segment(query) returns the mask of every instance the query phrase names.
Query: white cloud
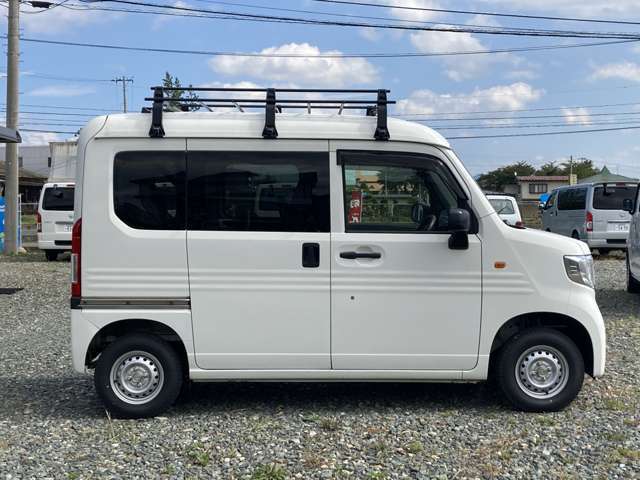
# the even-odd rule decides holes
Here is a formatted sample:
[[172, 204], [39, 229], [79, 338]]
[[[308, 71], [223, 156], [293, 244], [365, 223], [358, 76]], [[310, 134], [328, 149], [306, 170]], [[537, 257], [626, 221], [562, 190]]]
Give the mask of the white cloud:
[[[180, 17], [169, 15], [157, 15], [154, 19], [152, 25], [152, 30], [160, 30], [173, 20], [183, 18], [185, 17]], [[172, 4], [174, 7], [187, 8], [192, 7], [188, 3], [178, 0]]]
[[564, 117], [565, 123], [572, 125], [590, 125], [592, 121], [587, 108], [581, 107], [576, 109], [563, 108], [562, 110]]
[[617, 78], [631, 81], [640, 82], [640, 65], [633, 62], [625, 61], [627, 62], [612, 63], [596, 67], [590, 77], [595, 80]]
[[82, 27], [94, 24], [105, 23], [119, 18], [121, 14], [113, 12], [97, 11], [91, 11], [90, 9], [74, 10], [61, 7], [44, 12], [39, 8], [34, 8], [28, 5], [21, 5], [21, 12], [26, 13], [20, 16], [21, 27], [26, 31], [32, 33], [44, 33], [51, 34], [72, 31], [76, 31]]
[[444, 112], [459, 113], [466, 113], [474, 111], [497, 110], [507, 110], [520, 109], [540, 99], [544, 94], [544, 90], [536, 89], [523, 81], [507, 85], [500, 85], [485, 89], [475, 89], [472, 93], [454, 94], [438, 94], [430, 90], [422, 90], [414, 91], [408, 98], [399, 100], [396, 105], [396, 113], [403, 114], [435, 114]]
[[[274, 81], [287, 82], [293, 79], [301, 84], [322, 85], [340, 87], [355, 84], [369, 84], [375, 82], [378, 77], [378, 70], [363, 58], [340, 58], [341, 52], [336, 50], [321, 52], [318, 47], [305, 43], [290, 43], [279, 46], [266, 48], [259, 53], [274, 54], [285, 54], [304, 55], [300, 57], [240, 57], [222, 56], [211, 59], [209, 63], [212, 69], [219, 73], [227, 75], [240, 75]], [[334, 54], [338, 57], [326, 58], [319, 58], [319, 54]]]
[[67, 85], [54, 85], [37, 88], [27, 93], [31, 96], [50, 97], [75, 97], [95, 93], [95, 88], [91, 86], [69, 84]]
[[535, 70], [524, 68], [526, 69], [515, 69], [509, 72], [505, 76], [506, 78], [511, 79], [531, 80], [539, 77], [539, 75]]
[[[421, 10], [411, 10], [396, 8], [392, 8], [390, 11], [392, 16], [402, 20], [419, 21], [430, 21], [442, 15], [441, 13]], [[437, 2], [430, 0], [386, 0], [385, 3], [394, 7], [403, 6], [417, 8], [441, 8]]]

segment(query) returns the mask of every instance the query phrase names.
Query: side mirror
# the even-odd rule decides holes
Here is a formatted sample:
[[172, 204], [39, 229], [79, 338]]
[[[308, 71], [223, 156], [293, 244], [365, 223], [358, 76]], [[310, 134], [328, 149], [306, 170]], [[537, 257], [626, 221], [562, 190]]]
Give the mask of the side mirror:
[[633, 215], [634, 213], [635, 208], [634, 202], [632, 199], [626, 198], [623, 201], [623, 210], [624, 210]]
[[469, 212], [466, 210], [458, 208], [451, 208], [446, 212], [447, 220], [447, 228], [451, 233], [448, 243], [450, 249], [459, 250], [465, 250], [469, 248], [468, 235], [471, 224], [471, 218]]

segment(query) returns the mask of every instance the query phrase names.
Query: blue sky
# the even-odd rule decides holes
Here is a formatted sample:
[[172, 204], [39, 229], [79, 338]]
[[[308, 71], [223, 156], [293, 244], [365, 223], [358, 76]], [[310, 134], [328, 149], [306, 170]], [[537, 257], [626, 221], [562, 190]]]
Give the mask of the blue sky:
[[[549, 108], [559, 109], [499, 114], [507, 119], [472, 122], [477, 126], [556, 124], [552, 127], [499, 129], [494, 128], [441, 130], [445, 136], [553, 131], [608, 127], [600, 123], [630, 122], [639, 117], [640, 104], [605, 108], [561, 108], [569, 107], [640, 102], [640, 45], [630, 44], [533, 52], [447, 57], [384, 59], [313, 58], [320, 52], [444, 52], [593, 42], [597, 40], [493, 36], [463, 33], [423, 32], [416, 33], [381, 30], [172, 17], [115, 12], [78, 10], [60, 7], [40, 13], [24, 5], [21, 20], [23, 36], [27, 38], [166, 48], [249, 52], [306, 53], [310, 58], [281, 59], [247, 58], [129, 52], [22, 42], [21, 111], [27, 112], [20, 119], [34, 129], [74, 130], [86, 117], [50, 114], [46, 112], [74, 113], [67, 109], [50, 109], [43, 106], [65, 106], [120, 111], [122, 87], [107, 80], [121, 75], [135, 78], [128, 90], [131, 110], [139, 111], [150, 85], [159, 83], [166, 70], [179, 77], [184, 84], [253, 84], [262, 86], [339, 87], [390, 87], [391, 97], [399, 101], [396, 113], [425, 113], [451, 119], [471, 111], [511, 110]], [[640, 129], [626, 131], [503, 139], [451, 140], [455, 149], [473, 174], [522, 159], [538, 165], [548, 161], [563, 161], [570, 155], [588, 157], [623, 174], [640, 177]], [[231, 5], [247, 4], [339, 13], [387, 17], [394, 20], [430, 21], [445, 25], [456, 23], [463, 24], [633, 32], [640, 26], [620, 26], [509, 19], [324, 4], [311, 1], [228, 0], [226, 6], [210, 0], [156, 0], [160, 3], [190, 7], [272, 14], [279, 12]], [[636, 0], [597, 1], [593, 0], [488, 0], [471, 2], [460, 0], [377, 0], [382, 4], [480, 10], [545, 15], [640, 20]], [[25, 133], [26, 141], [32, 144], [66, 137], [51, 133]], [[459, 121], [440, 121], [430, 126], [459, 126], [466, 123]], [[78, 0], [68, 0], [67, 7], [84, 8]], [[517, 116], [555, 115], [540, 119], [521, 119]], [[612, 112], [625, 113], [617, 116], [593, 115]]]

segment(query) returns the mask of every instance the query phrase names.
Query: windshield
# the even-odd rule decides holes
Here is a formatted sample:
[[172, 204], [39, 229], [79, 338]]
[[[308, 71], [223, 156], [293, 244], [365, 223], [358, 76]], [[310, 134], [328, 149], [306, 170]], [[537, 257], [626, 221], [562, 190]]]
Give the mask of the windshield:
[[633, 201], [634, 199], [637, 187], [634, 185], [616, 186], [610, 185], [612, 186], [599, 186], [594, 189], [593, 198], [593, 208], [601, 210], [624, 210], [623, 205], [624, 200], [628, 198]]
[[507, 199], [493, 198], [489, 198], [489, 201], [497, 213], [502, 214], [515, 214], [514, 210], [513, 205], [511, 201]]
[[42, 208], [43, 210], [64, 211], [74, 211], [74, 187], [52, 187], [45, 190], [43, 199]]

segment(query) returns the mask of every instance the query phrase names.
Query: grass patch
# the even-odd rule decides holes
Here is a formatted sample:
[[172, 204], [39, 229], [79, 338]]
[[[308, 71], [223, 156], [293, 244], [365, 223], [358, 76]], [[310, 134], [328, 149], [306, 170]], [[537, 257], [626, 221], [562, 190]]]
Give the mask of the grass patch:
[[610, 432], [606, 434], [605, 435], [606, 440], [613, 442], [621, 442], [625, 441], [627, 437], [624, 433], [620, 432]]
[[340, 424], [338, 420], [334, 418], [330, 417], [326, 417], [321, 419], [318, 423], [319, 427], [324, 430], [327, 431], [335, 431], [339, 429]]
[[274, 464], [265, 464], [257, 467], [252, 476], [252, 480], [285, 480], [286, 476], [286, 470], [281, 466]]
[[536, 417], [535, 421], [540, 425], [550, 427], [558, 425], [556, 419], [550, 416], [546, 415], [540, 415]]
[[211, 458], [209, 453], [202, 444], [198, 443], [194, 443], [187, 451], [187, 456], [194, 465], [205, 467], [210, 464]]
[[418, 441], [413, 441], [411, 442], [405, 446], [405, 450], [409, 453], [414, 454], [420, 453], [424, 448], [422, 443]]
[[603, 399], [603, 405], [606, 410], [615, 411], [625, 411], [626, 407], [625, 403], [621, 399], [610, 397]]

